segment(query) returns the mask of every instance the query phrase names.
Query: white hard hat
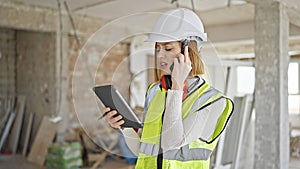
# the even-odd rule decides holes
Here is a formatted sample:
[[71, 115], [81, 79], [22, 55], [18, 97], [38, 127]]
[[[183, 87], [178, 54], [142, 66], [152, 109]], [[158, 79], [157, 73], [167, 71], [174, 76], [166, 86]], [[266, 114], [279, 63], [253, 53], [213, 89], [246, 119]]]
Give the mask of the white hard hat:
[[[202, 22], [199, 18], [193, 11], [186, 9], [182, 8], [178, 8], [178, 9], [171, 10], [164, 13], [160, 16], [155, 25], [149, 37], [146, 41], [147, 42], [162, 42], [177, 41], [181, 41], [185, 39], [199, 39], [199, 41], [207, 41], [207, 36], [205, 32], [204, 33], [204, 28]], [[198, 45], [200, 45], [199, 42]]]

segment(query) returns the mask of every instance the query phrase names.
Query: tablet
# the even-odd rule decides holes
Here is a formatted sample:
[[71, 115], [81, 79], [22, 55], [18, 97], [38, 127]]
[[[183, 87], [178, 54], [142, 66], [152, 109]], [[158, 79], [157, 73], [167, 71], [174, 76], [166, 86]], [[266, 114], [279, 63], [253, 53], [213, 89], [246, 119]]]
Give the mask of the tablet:
[[133, 128], [141, 128], [144, 126], [143, 125], [137, 117], [136, 115], [130, 107], [126, 102], [119, 92], [117, 91], [113, 85], [106, 85], [104, 86], [97, 86], [93, 88], [94, 91], [98, 97], [106, 107], [110, 107], [113, 110], [117, 110], [118, 114], [122, 115], [123, 119], [121, 119], [125, 121], [125, 123], [121, 125], [122, 127]]

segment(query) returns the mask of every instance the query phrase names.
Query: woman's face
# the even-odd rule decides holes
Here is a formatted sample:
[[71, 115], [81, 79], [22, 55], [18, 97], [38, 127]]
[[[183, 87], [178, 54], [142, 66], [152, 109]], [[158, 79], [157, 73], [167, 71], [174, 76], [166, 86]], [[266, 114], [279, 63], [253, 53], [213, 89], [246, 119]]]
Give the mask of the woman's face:
[[176, 58], [180, 52], [181, 50], [181, 43], [176, 41], [172, 42], [157, 42], [156, 44], [156, 48], [155, 50], [157, 59], [157, 68], [161, 70], [163, 74], [171, 74], [170, 66], [173, 64], [174, 58]]

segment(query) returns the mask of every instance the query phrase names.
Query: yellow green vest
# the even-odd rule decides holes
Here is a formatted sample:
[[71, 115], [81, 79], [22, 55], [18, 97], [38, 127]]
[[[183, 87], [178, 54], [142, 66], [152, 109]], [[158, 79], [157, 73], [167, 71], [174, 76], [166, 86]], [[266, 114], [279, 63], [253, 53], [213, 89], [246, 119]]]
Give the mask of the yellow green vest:
[[[233, 102], [229, 99], [225, 97], [218, 91], [205, 82], [200, 85], [200, 87], [187, 97], [182, 104], [182, 116], [184, 120], [190, 113], [195, 113], [218, 100], [223, 98], [226, 99], [226, 107], [217, 122], [213, 135], [207, 140], [197, 139], [189, 144], [176, 149], [170, 150], [163, 153], [162, 169], [209, 169], [210, 159], [210, 155], [216, 146], [219, 136], [224, 129], [233, 111]], [[141, 142], [140, 151], [135, 169], [157, 169], [157, 157], [159, 153], [160, 145], [160, 136], [162, 128], [162, 115], [164, 111], [165, 101], [167, 92], [165, 89], [161, 89], [159, 84], [155, 83], [150, 86], [148, 90], [145, 106], [145, 110], [146, 114], [144, 120], [144, 125], [140, 142]]]

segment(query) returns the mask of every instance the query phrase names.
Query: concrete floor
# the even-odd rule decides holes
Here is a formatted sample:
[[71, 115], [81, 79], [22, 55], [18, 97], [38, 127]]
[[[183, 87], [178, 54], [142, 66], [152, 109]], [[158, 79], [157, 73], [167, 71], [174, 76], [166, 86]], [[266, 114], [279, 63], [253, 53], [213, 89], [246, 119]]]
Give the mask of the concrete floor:
[[[239, 162], [238, 168], [241, 169], [250, 169], [254, 167], [254, 121], [251, 121], [245, 132], [244, 144], [243, 145]], [[27, 161], [25, 157], [19, 155], [1, 156], [0, 154], [0, 169], [19, 169], [21, 165], [23, 169], [46, 169], [46, 167], [42, 167], [33, 163]], [[100, 167], [99, 165], [99, 169], [134, 169], [134, 165], [131, 165], [125, 162], [125, 160], [118, 159], [118, 160], [108, 157], [105, 161]], [[300, 158], [290, 158], [289, 169], [300, 169]], [[84, 169], [88, 169], [90, 167], [84, 167]]]
[[105, 163], [102, 164], [104, 165], [101, 165], [99, 169], [134, 169], [135, 165], [126, 163], [125, 160], [116, 160], [109, 158], [111, 159], [106, 159]]
[[[26, 158], [21, 155], [16, 155], [2, 156], [4, 155], [0, 156], [0, 169], [19, 169], [21, 165], [22, 167], [20, 168], [25, 169], [46, 169], [46, 167], [43, 167], [27, 161]], [[134, 165], [130, 164], [128, 164], [123, 160], [116, 160], [109, 158], [100, 166], [99, 165], [99, 169], [134, 169]], [[291, 157], [290, 162], [289, 169], [300, 169], [300, 159], [292, 158]], [[86, 168], [81, 168], [84, 169], [89, 169], [89, 167], [84, 167]], [[247, 168], [249, 169], [249, 165]]]
[[[255, 135], [254, 130], [255, 132], [254, 125], [254, 119], [252, 119], [249, 124], [249, 125], [246, 129], [245, 133], [245, 137], [243, 140], [243, 144], [241, 152], [241, 154], [238, 167], [240, 169], [245, 169], [254, 168], [254, 148], [255, 138], [254, 140]], [[300, 158], [290, 157], [289, 168], [290, 169], [300, 169]]]
[[[19, 168], [26, 169], [46, 169], [46, 167], [44, 166], [40, 166], [31, 162], [27, 161], [27, 160], [24, 156], [20, 155], [0, 155], [0, 169], [21, 169]], [[134, 169], [134, 165], [126, 163], [125, 160], [115, 160], [111, 158], [107, 158], [103, 164], [99, 166], [99, 168], [97, 169]], [[91, 167], [85, 167], [81, 169], [88, 169]]]
[[290, 161], [289, 165], [289, 169], [300, 169], [300, 159], [298, 158], [299, 159], [295, 158], [291, 158]]
[[31, 162], [27, 161], [27, 160], [24, 156], [20, 155], [0, 155], [0, 169], [20, 169], [20, 167], [21, 166], [22, 166], [21, 168], [26, 169], [46, 169], [46, 167], [40, 166]]

